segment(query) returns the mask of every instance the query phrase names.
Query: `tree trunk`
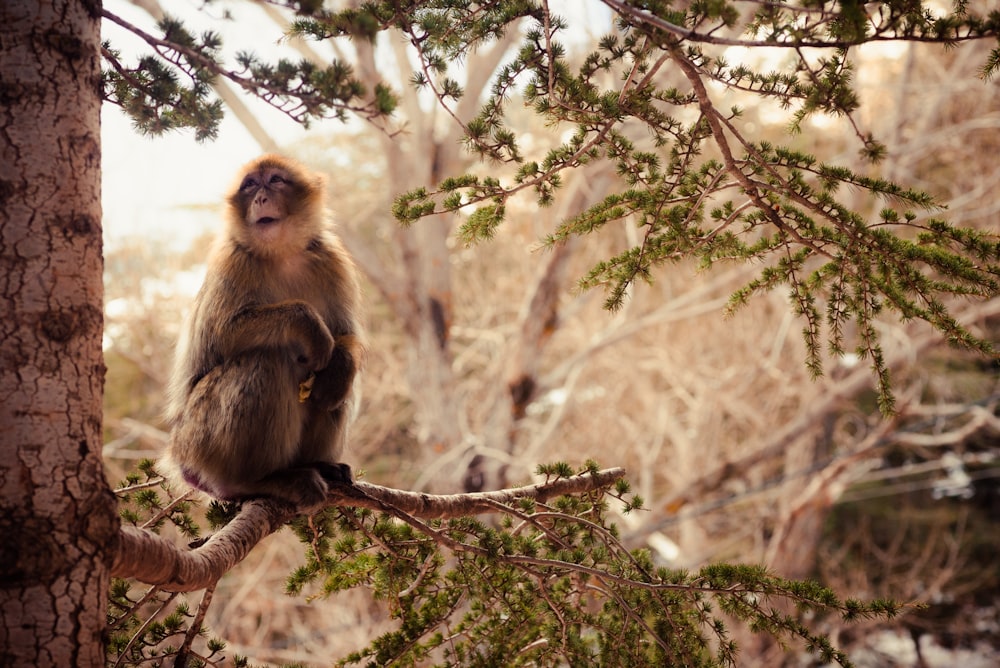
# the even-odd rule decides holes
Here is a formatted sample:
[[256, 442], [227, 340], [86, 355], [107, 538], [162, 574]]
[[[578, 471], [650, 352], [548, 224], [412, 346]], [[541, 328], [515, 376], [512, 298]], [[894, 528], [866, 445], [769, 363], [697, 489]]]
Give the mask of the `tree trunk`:
[[107, 590], [118, 528], [115, 501], [104, 476], [101, 458], [103, 366], [102, 347], [102, 247], [100, 193], [100, 1], [4, 0], [0, 5], [0, 353], [0, 611], [0, 666], [98, 666], [104, 663], [103, 639]]

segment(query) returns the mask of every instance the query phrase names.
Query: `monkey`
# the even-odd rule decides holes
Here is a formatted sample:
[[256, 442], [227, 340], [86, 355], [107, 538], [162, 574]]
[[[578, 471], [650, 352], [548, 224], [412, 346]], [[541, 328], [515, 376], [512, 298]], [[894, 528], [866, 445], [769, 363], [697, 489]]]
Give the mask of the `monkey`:
[[225, 225], [210, 252], [206, 274], [179, 339], [170, 384], [167, 417], [170, 433], [167, 455], [172, 467], [189, 485], [219, 500], [238, 501], [256, 497], [274, 497], [301, 507], [314, 506], [327, 497], [330, 483], [351, 483], [350, 467], [340, 461], [357, 401], [357, 379], [366, 351], [359, 313], [360, 287], [356, 268], [339, 238], [325, 221], [325, 178], [286, 157], [270, 154], [250, 162], [241, 171], [227, 199]]

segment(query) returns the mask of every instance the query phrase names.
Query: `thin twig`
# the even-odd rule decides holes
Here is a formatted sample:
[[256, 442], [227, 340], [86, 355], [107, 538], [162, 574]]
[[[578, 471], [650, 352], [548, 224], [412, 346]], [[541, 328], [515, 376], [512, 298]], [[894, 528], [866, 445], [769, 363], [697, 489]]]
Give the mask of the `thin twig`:
[[126, 613], [109, 625], [109, 629], [113, 631], [121, 627], [123, 623], [127, 620], [132, 612], [139, 609], [161, 591], [160, 587], [156, 586], [151, 586], [143, 596], [126, 609]]
[[154, 526], [169, 515], [174, 508], [194, 495], [194, 490], [188, 490], [188, 491], [174, 499], [151, 518], [142, 525], [142, 528], [149, 528]]
[[183, 642], [177, 651], [175, 662], [176, 668], [182, 668], [188, 664], [188, 660], [192, 645], [195, 639], [200, 635], [203, 621], [213, 598], [217, 583], [214, 583], [205, 589], [204, 593], [200, 602], [196, 613], [190, 623]]

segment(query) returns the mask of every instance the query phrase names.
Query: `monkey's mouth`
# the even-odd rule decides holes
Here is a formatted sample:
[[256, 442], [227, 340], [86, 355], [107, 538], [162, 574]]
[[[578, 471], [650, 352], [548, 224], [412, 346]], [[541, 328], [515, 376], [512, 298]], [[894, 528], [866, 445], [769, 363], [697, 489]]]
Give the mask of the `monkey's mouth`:
[[256, 222], [256, 224], [265, 226], [270, 225], [277, 222], [279, 219], [272, 217], [267, 216], [259, 218]]

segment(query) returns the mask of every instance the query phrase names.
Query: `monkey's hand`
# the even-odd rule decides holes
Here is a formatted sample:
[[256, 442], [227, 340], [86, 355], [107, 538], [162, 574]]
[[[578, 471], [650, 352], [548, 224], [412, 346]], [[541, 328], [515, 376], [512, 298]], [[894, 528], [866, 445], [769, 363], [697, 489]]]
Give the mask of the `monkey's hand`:
[[299, 384], [298, 397], [299, 403], [304, 403], [310, 397], [313, 385], [316, 377], [314, 373], [311, 373], [306, 379]]
[[337, 337], [335, 346], [329, 362], [326, 367], [316, 373], [316, 378], [312, 385], [310, 393], [310, 400], [314, 401], [322, 408], [332, 411], [340, 407], [350, 394], [363, 352], [359, 339], [351, 334]]

